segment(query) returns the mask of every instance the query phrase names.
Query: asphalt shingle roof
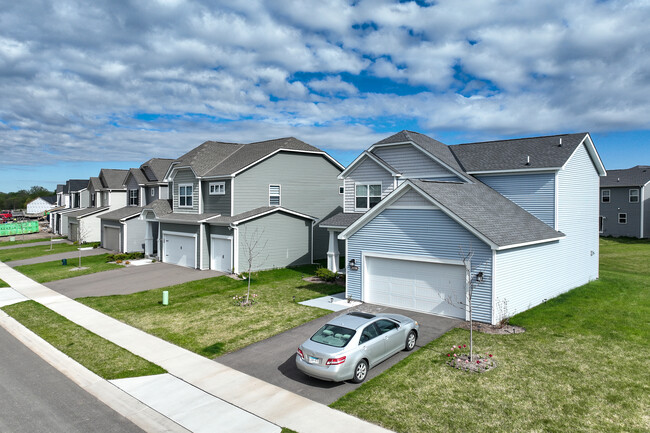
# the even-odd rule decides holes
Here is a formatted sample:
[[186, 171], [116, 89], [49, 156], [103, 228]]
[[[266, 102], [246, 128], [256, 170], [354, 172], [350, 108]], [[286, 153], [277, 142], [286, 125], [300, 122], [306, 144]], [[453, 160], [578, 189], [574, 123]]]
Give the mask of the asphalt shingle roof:
[[650, 181], [650, 166], [644, 165], [638, 165], [628, 169], [612, 170], [608, 170], [607, 175], [600, 178], [600, 187], [615, 187], [638, 186], [642, 186]]
[[[174, 161], [173, 159], [157, 158], [153, 158], [143, 163], [140, 167], [143, 171], [148, 181], [153, 182], [157, 182], [162, 181], [168, 170], [170, 165]], [[155, 178], [149, 178], [144, 170], [147, 165], [150, 168]]]
[[66, 216], [71, 217], [83, 217], [87, 215], [93, 214], [101, 211], [109, 209], [109, 207], [102, 207], [100, 208], [86, 208], [66, 213]]
[[98, 191], [102, 189], [103, 187], [99, 178], [100, 177], [91, 177], [88, 185], [93, 187], [95, 191]]
[[345, 213], [341, 212], [330, 217], [317, 224], [321, 227], [327, 227], [346, 228], [358, 220], [364, 213]]
[[[272, 211], [277, 212], [281, 212], [285, 211], [290, 213], [295, 212], [282, 207], [276, 206], [270, 206], [272, 207], [265, 206], [267, 207], [261, 207], [248, 211], [232, 216], [223, 216], [211, 219], [207, 222], [212, 224], [219, 225], [227, 225], [249, 219]], [[306, 216], [312, 219], [315, 219], [310, 216]], [[301, 214], [303, 213], [297, 212]]]
[[71, 192], [77, 192], [88, 187], [89, 181], [88, 179], [71, 179], [66, 182], [67, 190], [66, 192], [70, 193]]
[[128, 170], [116, 169], [100, 169], [100, 179], [102, 179], [102, 185], [104, 189], [124, 189], [124, 183]]
[[101, 219], [111, 220], [114, 221], [118, 221], [124, 218], [129, 217], [140, 214], [144, 208], [142, 207], [131, 206], [127, 206], [113, 211], [111, 211], [101, 215]]
[[163, 199], [158, 199], [148, 204], [147, 206], [143, 207], [143, 209], [151, 209], [154, 213], [157, 218], [165, 216], [172, 213], [172, 208], [169, 200]]
[[447, 182], [410, 180], [413, 184], [461, 219], [499, 247], [503, 247], [532, 242], [554, 239], [565, 236], [560, 232], [555, 230], [537, 218], [491, 188], [475, 179], [473, 183]]
[[[466, 172], [504, 170], [544, 168], [557, 168], [562, 167], [588, 133], [576, 133], [559, 135], [482, 142], [453, 145], [449, 147]], [[527, 165], [527, 157], [531, 158]]]
[[48, 196], [40, 197], [41, 198], [47, 202], [51, 204], [55, 204], [57, 199], [56, 195], [52, 196]]

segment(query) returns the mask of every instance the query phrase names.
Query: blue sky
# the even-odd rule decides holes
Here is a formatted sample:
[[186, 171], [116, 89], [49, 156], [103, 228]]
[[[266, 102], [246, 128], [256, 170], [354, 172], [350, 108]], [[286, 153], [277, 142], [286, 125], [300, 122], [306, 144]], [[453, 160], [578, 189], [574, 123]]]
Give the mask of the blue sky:
[[0, 12], [0, 144], [2, 148], [0, 192], [40, 185], [52, 188], [68, 179], [96, 176], [101, 168], [130, 168], [152, 157], [175, 158], [207, 140], [248, 142], [291, 135], [326, 150], [345, 165], [371, 144], [404, 128], [425, 133], [447, 144], [573, 132], [590, 132], [608, 170], [650, 163], [650, 5], [644, 1], [522, 1], [490, 0], [397, 2], [385, 0], [304, 0], [231, 2], [163, 0], [81, 2], [77, 0], [26, 1], [5, 5]]

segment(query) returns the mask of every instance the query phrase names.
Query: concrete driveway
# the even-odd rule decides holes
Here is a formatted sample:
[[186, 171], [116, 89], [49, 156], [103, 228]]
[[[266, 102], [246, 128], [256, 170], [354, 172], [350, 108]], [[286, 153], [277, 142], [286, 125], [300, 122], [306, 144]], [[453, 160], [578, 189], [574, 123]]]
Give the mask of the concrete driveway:
[[132, 266], [61, 280], [44, 283], [44, 285], [70, 298], [127, 294], [170, 286], [190, 281], [199, 280], [224, 275], [224, 273], [210, 270], [199, 270], [158, 262], [140, 266]]
[[[273, 337], [246, 347], [238, 351], [218, 357], [214, 360], [240, 371], [315, 401], [328, 405], [359, 386], [351, 382], [336, 383], [323, 381], [306, 376], [295, 367], [295, 355], [298, 345], [310, 337], [329, 320], [348, 311], [362, 311], [372, 313], [399, 313], [418, 320], [420, 327], [416, 350], [442, 335], [460, 323], [460, 320], [368, 304], [362, 304], [345, 311], [336, 312], [312, 321]], [[372, 379], [413, 352], [402, 351], [370, 370], [367, 380]]]

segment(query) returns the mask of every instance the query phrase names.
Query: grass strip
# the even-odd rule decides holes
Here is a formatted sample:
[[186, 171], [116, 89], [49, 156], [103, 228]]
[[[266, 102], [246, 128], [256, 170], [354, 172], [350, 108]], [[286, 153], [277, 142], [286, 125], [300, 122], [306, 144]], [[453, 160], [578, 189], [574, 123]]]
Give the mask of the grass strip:
[[474, 343], [478, 353], [493, 353], [499, 364], [495, 370], [478, 375], [451, 369], [445, 362], [452, 345], [468, 344], [469, 331], [455, 329], [429, 344], [382, 374], [335, 402], [330, 406], [399, 432], [461, 431], [496, 431], [647, 432], [650, 428], [650, 400], [650, 377], [644, 364], [650, 357], [650, 291], [646, 290], [650, 282], [650, 241], [634, 242], [604, 239], [601, 243], [601, 266], [600, 279], [573, 290], [512, 318], [510, 322], [526, 328], [526, 333], [514, 335], [491, 335], [474, 333]]
[[[40, 242], [50, 241], [49, 237], [45, 238], [40, 238], [23, 240], [7, 241], [0, 241], [0, 247], [16, 245], [21, 244], [27, 244], [31, 243]], [[55, 240], [58, 239], [63, 239], [61, 236], [57, 237], [51, 238]], [[18, 237], [21, 235], [16, 235], [14, 236]]]
[[[305, 266], [295, 268], [266, 271], [253, 274], [251, 282], [251, 292], [257, 295], [255, 304], [249, 307], [238, 306], [232, 298], [246, 293], [247, 282], [235, 280], [226, 276], [194, 281], [170, 287], [127, 295], [81, 298], [77, 301], [124, 322], [206, 357], [211, 358], [234, 351], [282, 332], [329, 313], [330, 311], [299, 305], [301, 301], [342, 292], [342, 287], [330, 284], [319, 284], [303, 281], [303, 277], [314, 274], [316, 266]], [[169, 291], [169, 305], [163, 307], [161, 303], [163, 290]]]
[[[0, 261], [5, 262], [20, 260], [54, 254], [73, 251], [77, 251], [78, 246], [76, 245], [65, 243], [56, 243], [51, 246], [49, 245], [43, 245], [26, 247], [4, 250], [0, 250]], [[88, 244], [88, 246], [92, 246], [96, 244]]]
[[166, 373], [164, 369], [100, 337], [93, 333], [34, 301], [25, 301], [2, 308], [5, 312], [55, 347], [87, 368], [107, 380], [143, 376]]
[[0, 279], [0, 287], [9, 287], [9, 285], [4, 281]]
[[67, 265], [62, 265], [60, 260], [35, 264], [18, 266], [14, 269], [40, 283], [64, 279], [105, 271], [123, 268], [123, 266], [113, 263], [106, 263], [106, 254], [101, 255], [81, 257], [81, 269], [78, 268], [79, 262], [78, 258], [71, 258], [67, 259]]

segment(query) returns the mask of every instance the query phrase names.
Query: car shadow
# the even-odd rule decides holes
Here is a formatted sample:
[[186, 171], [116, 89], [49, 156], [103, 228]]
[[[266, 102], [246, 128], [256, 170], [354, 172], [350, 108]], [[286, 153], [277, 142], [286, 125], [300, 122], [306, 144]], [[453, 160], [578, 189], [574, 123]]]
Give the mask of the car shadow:
[[326, 381], [314, 378], [311, 377], [303, 373], [296, 367], [295, 360], [295, 354], [293, 354], [284, 362], [278, 366], [278, 371], [287, 378], [305, 385], [325, 389], [332, 389], [342, 386], [347, 382], [336, 382]]

